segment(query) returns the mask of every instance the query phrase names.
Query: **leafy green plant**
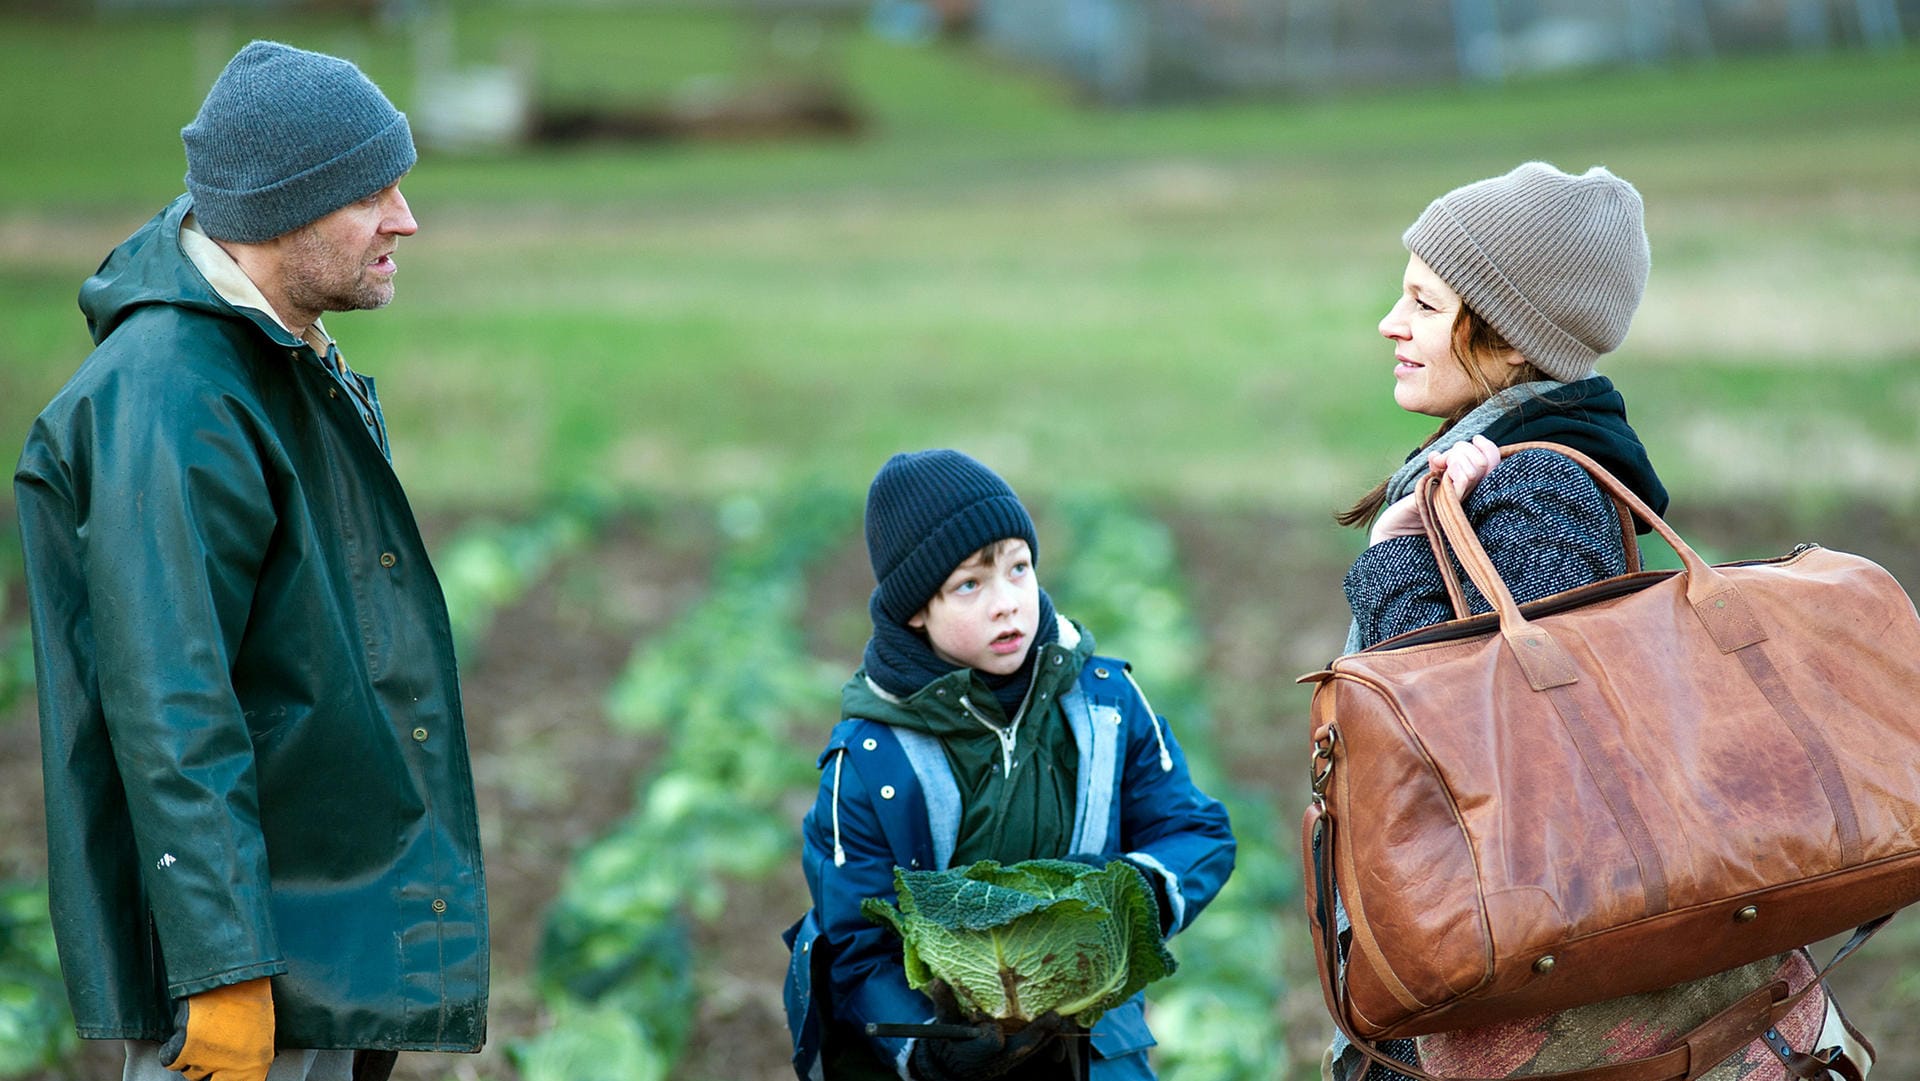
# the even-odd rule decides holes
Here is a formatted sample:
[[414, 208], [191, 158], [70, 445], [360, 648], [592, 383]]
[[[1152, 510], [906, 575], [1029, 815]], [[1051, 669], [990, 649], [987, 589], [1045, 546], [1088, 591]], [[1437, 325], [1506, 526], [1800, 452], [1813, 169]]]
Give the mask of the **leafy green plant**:
[[1090, 1028], [1107, 1011], [1174, 970], [1176, 963], [1161, 942], [1156, 904], [1139, 872], [1118, 860], [1103, 868], [1056, 860], [1032, 860], [1005, 867], [986, 859], [970, 866], [942, 871], [894, 871], [898, 907], [875, 897], [862, 902], [862, 913], [891, 928], [903, 939], [906, 975], [913, 988], [949, 994], [968, 1015], [1026, 1023], [1050, 1011]]
[[20, 1077], [55, 1065], [77, 1050], [77, 1038], [67, 1003], [54, 942], [44, 881], [0, 883], [0, 1078]]
[[[734, 498], [718, 507], [722, 534], [730, 539], [707, 597], [663, 634], [639, 646], [608, 696], [615, 724], [667, 737], [661, 766], [640, 788], [634, 812], [578, 855], [548, 916], [539, 959], [539, 981], [554, 1020], [546, 1032], [513, 1048], [527, 1081], [578, 1081], [577, 1065], [604, 1043], [609, 1061], [640, 1056], [668, 1071], [683, 1051], [698, 999], [691, 933], [695, 923], [717, 920], [725, 910], [727, 881], [761, 877], [792, 860], [796, 837], [784, 798], [813, 778], [809, 760], [793, 751], [788, 729], [794, 718], [830, 713], [834, 685], [807, 656], [799, 627], [807, 566], [850, 531], [857, 509], [844, 492], [803, 488], [776, 502]], [[601, 1063], [593, 1076], [629, 1076]]]
[[1207, 723], [1202, 640], [1184, 596], [1174, 539], [1163, 523], [1138, 512], [1117, 496], [1093, 493], [1062, 500], [1055, 509], [1063, 537], [1052, 549], [1067, 553], [1058, 569], [1045, 567], [1042, 579], [1065, 613], [1091, 627], [1100, 651], [1131, 660], [1155, 709], [1171, 718], [1198, 783], [1228, 806], [1239, 843], [1235, 873], [1206, 911], [1168, 944], [1181, 963], [1181, 975], [1152, 991], [1153, 1024], [1164, 1074], [1188, 1081], [1263, 1081], [1272, 1076], [1285, 1033], [1275, 1006], [1285, 997], [1283, 912], [1298, 903], [1299, 884], [1293, 861], [1273, 840], [1277, 811], [1257, 793], [1230, 783], [1219, 769]]
[[611, 999], [590, 1003], [564, 999], [555, 1004], [552, 1024], [545, 1036], [516, 1045], [512, 1055], [526, 1078], [552, 1078], [573, 1081], [664, 1081], [670, 1074], [671, 1059], [647, 1022], [618, 1000]]
[[435, 567], [446, 601], [457, 650], [464, 655], [482, 639], [496, 612], [517, 600], [562, 556], [588, 542], [606, 519], [609, 500], [596, 493], [583, 490], [567, 497], [528, 521], [506, 525], [483, 521], [463, 528], [435, 557]]

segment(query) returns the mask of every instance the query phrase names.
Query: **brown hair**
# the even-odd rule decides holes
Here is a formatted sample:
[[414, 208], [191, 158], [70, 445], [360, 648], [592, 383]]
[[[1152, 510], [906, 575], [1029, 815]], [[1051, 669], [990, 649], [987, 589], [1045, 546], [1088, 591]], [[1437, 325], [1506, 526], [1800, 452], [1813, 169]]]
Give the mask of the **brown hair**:
[[[1497, 386], [1487, 379], [1482, 369], [1482, 361], [1513, 351], [1512, 347], [1494, 327], [1470, 307], [1462, 303], [1451, 330], [1451, 356], [1463, 369], [1479, 390], [1479, 396], [1442, 420], [1439, 427], [1420, 444], [1416, 454], [1430, 446], [1475, 408], [1506, 386], [1549, 378], [1529, 361], [1514, 365], [1505, 384]], [[1350, 507], [1333, 515], [1341, 526], [1365, 528], [1385, 505], [1388, 479], [1383, 479]]]

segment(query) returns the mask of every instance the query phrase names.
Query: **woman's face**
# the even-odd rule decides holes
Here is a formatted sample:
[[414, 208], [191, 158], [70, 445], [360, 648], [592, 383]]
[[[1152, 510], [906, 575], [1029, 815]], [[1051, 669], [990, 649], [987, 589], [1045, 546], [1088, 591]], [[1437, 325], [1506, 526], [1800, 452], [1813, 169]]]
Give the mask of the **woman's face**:
[[[1487, 395], [1452, 351], [1452, 330], [1462, 306], [1461, 297], [1416, 255], [1409, 256], [1400, 297], [1379, 324], [1379, 333], [1395, 343], [1395, 401], [1403, 410], [1443, 418], [1479, 402]], [[1517, 352], [1509, 351], [1504, 356], [1481, 359], [1480, 372], [1488, 386], [1505, 386], [1511, 368], [1524, 360]]]

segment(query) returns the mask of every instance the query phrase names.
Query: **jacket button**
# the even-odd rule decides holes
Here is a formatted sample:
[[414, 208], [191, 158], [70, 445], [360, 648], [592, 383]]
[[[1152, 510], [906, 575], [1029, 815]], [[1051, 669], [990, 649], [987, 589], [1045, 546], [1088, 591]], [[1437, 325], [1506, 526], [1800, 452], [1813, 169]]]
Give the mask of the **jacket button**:
[[1095, 677], [1103, 680], [1109, 678], [1109, 671], [1103, 667], [1097, 667], [1094, 671]]
[[871, 751], [877, 749], [877, 740], [873, 738], [865, 738], [862, 743], [863, 750]]
[[432, 901], [431, 908], [437, 914], [441, 914], [446, 912], [448, 907], [447, 903], [444, 899], [436, 898]]
[[391, 552], [383, 552], [379, 557], [379, 563], [384, 568], [391, 568], [397, 564], [397, 557]]
[[896, 791], [894, 787], [890, 785], [883, 785], [880, 789], [880, 794], [883, 799], [891, 800], [895, 797]]
[[417, 742], [425, 742], [429, 737], [429, 731], [424, 727], [417, 727], [412, 730], [412, 738]]
[[337, 399], [338, 395], [338, 389], [334, 387], [328, 387], [329, 399]]

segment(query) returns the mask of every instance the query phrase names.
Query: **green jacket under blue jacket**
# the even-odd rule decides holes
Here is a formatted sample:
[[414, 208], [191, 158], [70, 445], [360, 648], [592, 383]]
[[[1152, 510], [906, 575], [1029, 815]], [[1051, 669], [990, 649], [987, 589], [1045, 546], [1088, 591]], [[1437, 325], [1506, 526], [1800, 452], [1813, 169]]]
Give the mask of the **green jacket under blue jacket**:
[[454, 655], [443, 597], [401, 487], [361, 415], [314, 350], [264, 313], [231, 307], [183, 252], [179, 232], [190, 202], [183, 196], [113, 251], [80, 294], [97, 347], [33, 425], [15, 479], [37, 656], [54, 926], [74, 1014], [82, 1037], [166, 1039], [177, 997], [271, 975], [281, 1047], [476, 1050], [484, 1040], [488, 969], [485, 885]]

